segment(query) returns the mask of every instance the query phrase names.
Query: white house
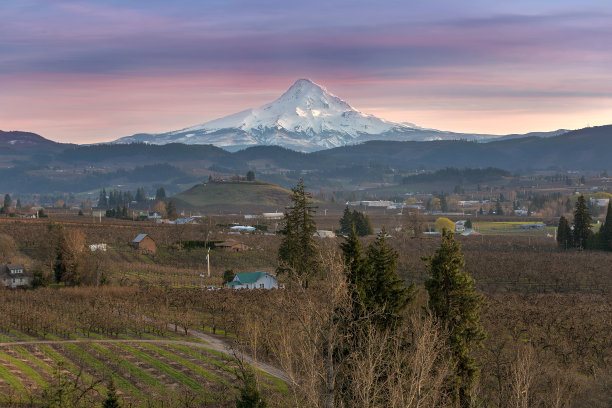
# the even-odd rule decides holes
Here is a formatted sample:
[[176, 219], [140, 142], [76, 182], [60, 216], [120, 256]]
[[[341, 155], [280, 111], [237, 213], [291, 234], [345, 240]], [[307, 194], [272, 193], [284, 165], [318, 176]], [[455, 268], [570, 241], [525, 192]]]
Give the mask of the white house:
[[226, 284], [226, 288], [241, 289], [267, 289], [278, 288], [278, 282], [276, 277], [266, 272], [249, 272], [247, 273], [237, 273], [232, 281]]
[[466, 230], [465, 226], [466, 220], [460, 220], [455, 223], [455, 232], [460, 233], [465, 231]]
[[610, 199], [606, 199], [590, 198], [590, 204], [593, 206], [603, 207], [607, 207], [610, 201]]

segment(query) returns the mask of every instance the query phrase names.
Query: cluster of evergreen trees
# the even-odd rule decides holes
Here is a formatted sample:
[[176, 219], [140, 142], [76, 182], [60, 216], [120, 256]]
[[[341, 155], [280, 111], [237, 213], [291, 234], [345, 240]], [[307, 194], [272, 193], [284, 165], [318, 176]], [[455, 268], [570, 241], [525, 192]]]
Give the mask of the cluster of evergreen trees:
[[570, 248], [589, 249], [599, 249], [612, 251], [612, 201], [608, 205], [607, 212], [605, 220], [598, 232], [593, 232], [591, 229], [592, 218], [583, 195], [579, 195], [573, 214], [574, 218], [572, 226], [563, 215], [559, 221], [557, 232], [557, 240], [559, 247], [566, 249]]
[[[384, 228], [375, 241], [363, 250], [355, 223], [351, 222], [350, 234], [340, 246], [344, 260], [346, 280], [348, 284], [351, 307], [349, 313], [338, 314], [343, 321], [338, 322], [342, 336], [346, 340], [340, 349], [331, 354], [339, 361], [353, 348], [361, 347], [360, 340], [371, 324], [379, 331], [392, 334], [402, 323], [405, 309], [415, 297], [415, 284], [406, 286], [397, 273], [398, 252], [389, 246]], [[471, 393], [479, 373], [479, 369], [472, 355], [475, 348], [481, 346], [486, 334], [479, 323], [480, 309], [484, 302], [482, 296], [477, 293], [473, 279], [463, 269], [465, 264], [460, 244], [455, 241], [453, 233], [445, 229], [442, 236], [442, 243], [433, 256], [427, 259], [430, 276], [425, 285], [429, 295], [429, 312], [442, 323], [448, 334], [449, 358], [457, 372], [447, 389], [459, 407], [469, 407], [473, 404]], [[279, 273], [288, 272], [291, 280], [296, 281], [306, 288], [309, 281], [320, 275], [323, 269], [319, 260], [319, 247], [313, 235], [317, 228], [314, 219], [315, 208], [311, 202], [311, 198], [301, 179], [290, 197], [293, 204], [285, 213], [286, 224], [283, 230], [284, 238], [278, 253]], [[356, 212], [350, 212], [347, 208], [343, 217], [345, 221], [350, 220]]]
[[355, 210], [351, 211], [347, 206], [344, 211], [342, 218], [340, 220], [340, 233], [346, 236], [350, 234], [354, 227], [358, 236], [364, 236], [373, 234], [373, 229], [368, 215], [364, 214], [361, 212]]
[[[107, 193], [105, 188], [99, 191], [98, 208], [114, 209], [118, 207], [122, 207], [127, 206], [130, 202], [135, 201], [140, 204], [148, 201], [144, 187], [138, 187], [134, 195], [131, 191], [122, 191], [115, 189]], [[165, 200], [166, 198], [165, 188], [161, 187], [156, 190], [156, 196], [155, 200]]]

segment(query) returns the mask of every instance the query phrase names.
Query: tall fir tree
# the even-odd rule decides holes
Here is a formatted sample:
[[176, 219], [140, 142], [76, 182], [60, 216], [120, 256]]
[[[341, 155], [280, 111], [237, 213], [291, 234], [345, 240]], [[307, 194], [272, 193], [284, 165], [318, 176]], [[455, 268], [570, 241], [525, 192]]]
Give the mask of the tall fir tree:
[[362, 276], [364, 298], [363, 302], [367, 310], [373, 313], [374, 321], [382, 328], [392, 328], [401, 318], [401, 313], [413, 298], [414, 285], [405, 288], [403, 280], [398, 277], [397, 270], [397, 261], [399, 254], [387, 244], [386, 236], [388, 232], [383, 228], [375, 241], [368, 246], [365, 257]]
[[592, 218], [587, 207], [585, 199], [583, 195], [580, 195], [577, 200], [574, 212], [574, 221], [573, 240], [574, 246], [585, 249], [587, 247], [587, 243], [592, 234], [591, 227]]
[[285, 210], [285, 227], [279, 232], [284, 236], [278, 251], [278, 262], [277, 273], [288, 273], [291, 278], [296, 278], [306, 288], [310, 278], [320, 272], [319, 247], [314, 238], [316, 231], [316, 224], [313, 218], [317, 208], [312, 203], [312, 196], [306, 191], [302, 178], [293, 189], [290, 198], [292, 205]]
[[606, 217], [604, 222], [600, 229], [599, 235], [602, 249], [612, 251], [612, 199], [608, 204]]
[[340, 244], [340, 248], [343, 254], [344, 261], [347, 268], [347, 280], [352, 286], [356, 296], [360, 298], [366, 295], [364, 291], [367, 286], [367, 276], [364, 275], [365, 269], [365, 261], [363, 253], [363, 249], [358, 236], [355, 226], [353, 225], [350, 233], [344, 242]]
[[450, 386], [450, 390], [461, 408], [471, 407], [472, 402], [472, 390], [479, 374], [479, 368], [472, 355], [475, 348], [481, 346], [486, 334], [480, 324], [480, 309], [484, 302], [482, 296], [478, 294], [474, 286], [474, 281], [468, 273], [463, 270], [465, 264], [460, 243], [455, 240], [452, 231], [445, 230], [442, 234], [442, 244], [436, 251], [433, 257], [428, 258], [428, 266], [430, 277], [424, 284], [429, 294], [429, 307], [432, 313], [445, 325], [449, 335], [449, 344], [456, 369], [455, 381]]
[[156, 195], [155, 200], [158, 201], [162, 201], [166, 199], [166, 193], [164, 188], [162, 187], [161, 187], [156, 190]]
[[170, 200], [167, 205], [166, 207], [167, 217], [170, 219], [175, 219], [178, 217], [178, 213], [175, 205], [173, 200]]
[[557, 231], [557, 243], [560, 248], [566, 249], [572, 246], [572, 232], [568, 220], [564, 216], [560, 216], [559, 223]]

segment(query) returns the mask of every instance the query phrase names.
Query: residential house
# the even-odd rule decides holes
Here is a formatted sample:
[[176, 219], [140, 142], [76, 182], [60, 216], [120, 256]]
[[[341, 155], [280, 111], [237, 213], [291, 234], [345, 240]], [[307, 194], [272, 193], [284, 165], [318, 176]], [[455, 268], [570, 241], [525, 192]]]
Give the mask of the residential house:
[[226, 288], [241, 289], [269, 289], [278, 288], [278, 282], [276, 277], [266, 272], [261, 272], [237, 273], [233, 280], [226, 284]]
[[155, 254], [157, 249], [155, 241], [147, 234], [140, 234], [130, 243], [134, 248], [144, 252]]
[[25, 266], [22, 264], [8, 264], [4, 265], [0, 265], [0, 279], [5, 286], [11, 288], [26, 287], [31, 285], [32, 280], [32, 276], [25, 270]]
[[458, 233], [464, 232], [466, 230], [465, 226], [466, 220], [460, 220], [456, 222], [455, 223], [455, 232]]
[[218, 248], [224, 251], [231, 252], [240, 252], [245, 251], [249, 249], [248, 245], [244, 244], [244, 243], [233, 240], [229, 240], [219, 243], [215, 243], [215, 248]]

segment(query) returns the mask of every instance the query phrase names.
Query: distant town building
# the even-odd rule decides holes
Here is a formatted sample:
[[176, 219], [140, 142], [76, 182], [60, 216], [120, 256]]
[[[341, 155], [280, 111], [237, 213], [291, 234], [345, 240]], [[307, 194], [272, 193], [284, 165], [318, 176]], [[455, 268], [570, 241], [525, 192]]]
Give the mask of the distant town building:
[[89, 245], [90, 251], [92, 252], [99, 251], [106, 252], [107, 250], [107, 244], [105, 243], [101, 243], [97, 244], [93, 244]]
[[280, 212], [272, 212], [268, 213], [263, 213], [262, 216], [266, 219], [281, 219], [284, 217], [284, 213]]
[[610, 201], [610, 199], [606, 199], [590, 198], [590, 202], [591, 206], [606, 207], [607, 207]]
[[256, 228], [251, 226], [242, 226], [238, 225], [240, 226], [234, 226], [230, 228], [231, 231], [238, 232], [252, 232], [256, 230]]
[[147, 234], [140, 234], [130, 243], [134, 248], [144, 252], [155, 254], [157, 249], [155, 241]]
[[5, 286], [11, 288], [26, 287], [31, 285], [32, 280], [32, 276], [25, 270], [25, 266], [22, 264], [7, 264], [3, 265], [0, 265], [0, 279]]
[[237, 273], [232, 281], [226, 284], [226, 288], [241, 289], [269, 289], [278, 288], [278, 282], [276, 277], [266, 272], [249, 272], [247, 273]]

